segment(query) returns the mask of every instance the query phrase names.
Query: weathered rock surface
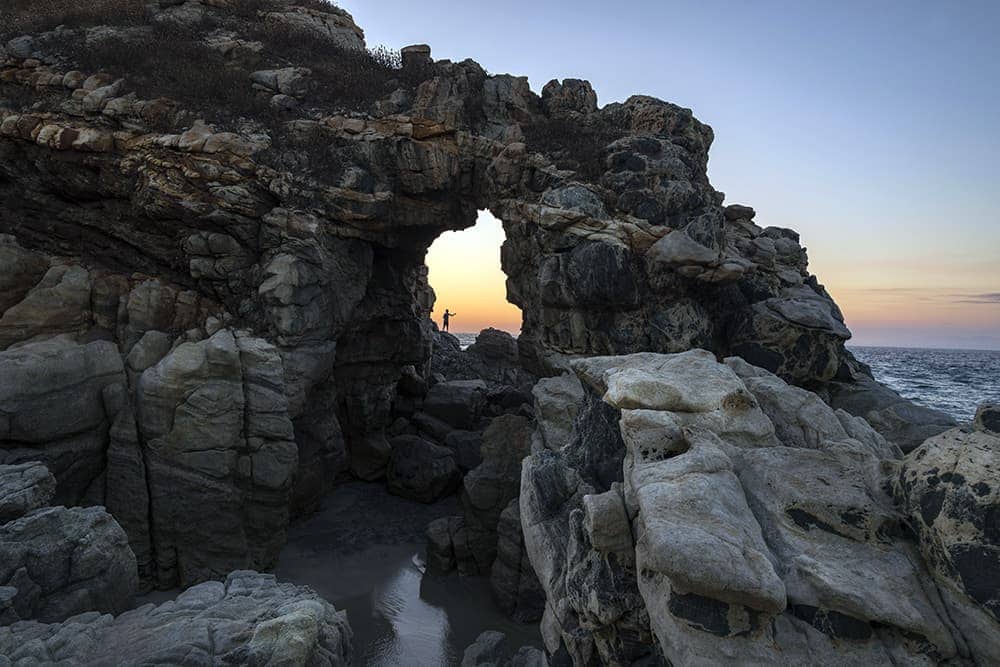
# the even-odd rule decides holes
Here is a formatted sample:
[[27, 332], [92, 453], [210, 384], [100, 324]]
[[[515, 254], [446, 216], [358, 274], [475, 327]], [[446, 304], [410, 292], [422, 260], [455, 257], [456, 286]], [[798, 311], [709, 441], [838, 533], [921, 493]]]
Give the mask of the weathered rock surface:
[[993, 403], [988, 404], [984, 404], [978, 407], [974, 420], [974, 425], [977, 429], [994, 434], [1000, 434], [1000, 405]]
[[[522, 557], [522, 539], [519, 528], [511, 524], [517, 512], [510, 506], [518, 498], [520, 463], [530, 451], [535, 426], [529, 418], [514, 415], [504, 415], [494, 418], [483, 434], [481, 450], [482, 462], [467, 473], [461, 483], [462, 516], [445, 517], [428, 526], [427, 559], [432, 569], [438, 572], [447, 572], [455, 568], [464, 575], [492, 575], [496, 594], [501, 606], [512, 615], [522, 608], [521, 617], [531, 617], [537, 604], [532, 602], [534, 579], [530, 566]], [[497, 565], [498, 548], [503, 550], [503, 563]], [[509, 519], [501, 530], [505, 511]]]
[[[526, 550], [547, 597], [542, 629], [548, 651], [578, 664], [625, 664], [661, 656], [673, 664], [768, 664], [789, 660], [810, 664], [888, 664], [996, 660], [995, 576], [995, 536], [987, 535], [994, 500], [997, 438], [980, 431], [951, 431], [930, 440], [901, 462], [899, 452], [863, 420], [830, 408], [815, 396], [735, 357], [720, 365], [712, 354], [696, 350], [674, 355], [641, 354], [578, 360], [572, 366], [586, 389], [570, 443], [557, 450], [539, 449], [523, 464], [520, 506]], [[907, 519], [917, 520], [931, 508], [916, 539], [901, 527]], [[896, 499], [886, 492], [895, 481]]]
[[541, 444], [550, 449], [557, 450], [568, 444], [573, 434], [573, 425], [584, 396], [584, 391], [578, 378], [574, 373], [566, 373], [559, 376], [540, 379], [532, 388], [534, 413], [537, 421]]
[[465, 649], [461, 663], [461, 667], [544, 667], [548, 664], [543, 653], [536, 648], [528, 646], [513, 650], [509, 647], [506, 635], [496, 631], [486, 631], [479, 635], [475, 641]]
[[895, 494], [910, 524], [917, 532], [921, 552], [941, 591], [942, 597], [969, 644], [977, 649], [978, 655], [994, 660], [1000, 655], [1000, 570], [1000, 438], [993, 433], [958, 428], [929, 439], [906, 457], [894, 482]]
[[423, 411], [457, 429], [468, 429], [476, 426], [482, 413], [482, 409], [486, 402], [486, 383], [481, 380], [454, 380], [435, 384], [428, 392], [423, 404]]
[[462, 502], [469, 545], [476, 569], [481, 575], [489, 573], [497, 552], [497, 527], [502, 513], [518, 494], [518, 472], [523, 458], [528, 455], [534, 426], [531, 421], [523, 417], [506, 415], [494, 419], [484, 433], [482, 449], [483, 462], [465, 476], [462, 486]]
[[519, 502], [515, 497], [500, 515], [496, 528], [497, 533], [496, 556], [491, 568], [490, 583], [494, 599], [501, 610], [514, 620], [523, 623], [538, 622], [541, 618], [545, 604], [545, 596], [525, 549]]
[[[418, 434], [444, 446], [455, 429], [476, 434], [495, 416], [521, 413], [537, 376], [565, 373], [576, 356], [707, 349], [719, 356], [737, 355], [870, 421], [889, 441], [906, 449], [953, 424], [887, 393], [846, 350], [844, 316], [813, 274], [794, 230], [758, 226], [752, 207], [724, 204], [706, 176], [713, 131], [682, 107], [642, 95], [600, 108], [591, 85], [575, 79], [550, 82], [538, 96], [523, 77], [490, 75], [473, 61], [434, 61], [427, 46], [408, 48], [397, 68], [366, 55], [363, 32], [344, 10], [285, 0], [258, 3], [151, 2], [144, 12], [94, 14], [88, 29], [44, 15], [49, 5], [7, 11], [0, 65], [0, 384], [0, 465], [41, 460], [56, 478], [59, 504], [105, 504], [126, 530], [144, 581], [172, 587], [272, 562], [291, 512], [310, 512], [331, 482], [348, 473], [369, 480], [385, 478], [392, 455], [389, 437]], [[423, 258], [442, 232], [470, 227], [483, 208], [502, 220], [507, 238], [501, 251], [509, 298], [524, 312], [519, 339], [488, 330], [466, 354], [429, 322], [434, 300]], [[621, 475], [619, 455], [608, 440], [568, 429], [576, 387], [549, 387], [539, 396], [541, 446], [558, 449], [566, 439], [590, 489], [603, 494]], [[759, 413], [739, 407], [750, 394], [736, 392], [725, 405], [693, 413], [647, 408], [691, 427], [714, 429], [746, 446], [779, 440]], [[636, 637], [645, 637], [639, 608], [629, 602], [622, 611]], [[179, 48], [178, 82], [155, 74]], [[610, 412], [591, 404], [587, 419], [610, 423]], [[455, 362], [442, 381], [433, 374], [447, 356]], [[624, 555], [612, 566], [616, 577], [629, 571]], [[604, 566], [588, 560], [581, 583]], [[874, 445], [844, 425], [844, 431], [871, 451]], [[580, 485], [562, 480], [570, 498]], [[589, 539], [578, 525], [573, 539]]]
[[174, 600], [155, 606], [150, 603], [116, 616], [94, 612], [80, 614], [60, 623], [23, 622], [0, 628], [0, 653], [13, 664], [73, 663], [78, 664], [263, 664], [345, 666], [351, 664], [351, 632], [345, 613], [340, 612], [309, 589], [276, 582], [274, 576], [245, 571], [231, 573], [224, 582], [208, 582], [188, 589]]
[[47, 506], [55, 493], [56, 480], [42, 463], [35, 462], [15, 465], [0, 465], [0, 525], [21, 517], [34, 510]]
[[[0, 526], [0, 586], [14, 590], [6, 602], [16, 619], [58, 622], [84, 612], [119, 613], [130, 607], [138, 585], [136, 561], [124, 532], [111, 516], [100, 507], [79, 508], [50, 507], [35, 510], [20, 518]], [[11, 652], [0, 650], [0, 655], [11, 656]], [[1, 638], [6, 630], [0, 627]], [[0, 639], [0, 649], [5, 642]]]
[[126, 383], [122, 360], [114, 344], [103, 340], [80, 345], [68, 337], [58, 337], [28, 343], [0, 353], [0, 412], [4, 417], [0, 422], [0, 462], [10, 464], [40, 460], [57, 479], [55, 503], [70, 505], [103, 498], [103, 477], [109, 429], [120, 408], [115, 396]]
[[955, 420], [947, 414], [903, 399], [897, 392], [862, 375], [853, 383], [832, 382], [822, 393], [832, 406], [863, 418], [883, 436], [906, 452], [912, 451], [927, 439], [956, 426]]

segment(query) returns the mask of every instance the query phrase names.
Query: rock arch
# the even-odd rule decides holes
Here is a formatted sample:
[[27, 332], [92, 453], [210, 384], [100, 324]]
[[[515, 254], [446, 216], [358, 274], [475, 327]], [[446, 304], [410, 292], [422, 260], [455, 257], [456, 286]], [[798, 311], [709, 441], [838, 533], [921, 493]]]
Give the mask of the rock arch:
[[[555, 374], [574, 356], [706, 348], [720, 357], [738, 355], [866, 414], [883, 411], [886, 431], [899, 427], [891, 411], [901, 399], [878, 386], [843, 346], [849, 335], [837, 306], [807, 268], [806, 254], [793, 230], [758, 227], [751, 207], [725, 205], [705, 174], [713, 131], [682, 107], [641, 95], [599, 108], [591, 84], [577, 80], [552, 81], [537, 96], [523, 77], [489, 75], [474, 61], [432, 61], [428, 47], [404, 48], [399, 79], [419, 82], [385, 90], [367, 114], [309, 104], [311, 72], [276, 61], [247, 79], [276, 105], [308, 107], [275, 123], [250, 115], [213, 123], [167, 99], [141, 99], [129, 86], [128, 73], [71, 71], [49, 41], [27, 37], [11, 41], [2, 56], [2, 84], [39, 102], [18, 107], [0, 102], [0, 260], [0, 364], [17, 380], [0, 387], [2, 412], [13, 414], [45, 397], [76, 395], [77, 404], [56, 406], [46, 424], [0, 422], [0, 462], [42, 459], [54, 469], [63, 503], [105, 503], [127, 529], [145, 581], [169, 587], [272, 562], [290, 513], [312, 507], [325, 485], [365, 453], [382, 451], [402, 373], [425, 370], [431, 349], [430, 300], [423, 254], [441, 231], [472, 226], [477, 210], [488, 209], [503, 222], [507, 239], [501, 251], [511, 299], [524, 312], [520, 356], [536, 374]], [[155, 20], [192, 21], [207, 12], [220, 15], [232, 38], [205, 34], [205, 43], [237, 62], [255, 47], [244, 38], [250, 24], [206, 2], [156, 10]], [[269, 13], [269, 20], [298, 22], [348, 49], [364, 47], [361, 31], [343, 11]], [[193, 534], [184, 527], [201, 520], [206, 497], [220, 514]], [[167, 116], [177, 129], [160, 127]]]

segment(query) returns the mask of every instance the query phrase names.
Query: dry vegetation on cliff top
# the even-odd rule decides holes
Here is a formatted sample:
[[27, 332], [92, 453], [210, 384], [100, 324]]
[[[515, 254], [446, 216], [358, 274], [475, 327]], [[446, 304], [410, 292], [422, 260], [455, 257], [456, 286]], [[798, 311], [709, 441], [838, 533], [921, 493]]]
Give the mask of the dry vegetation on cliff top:
[[[70, 27], [90, 27], [98, 25], [126, 25], [141, 23], [145, 16], [145, 0], [4, 0], [4, 6], [0, 11], [0, 37], [7, 38], [16, 35], [42, 32], [63, 25]], [[246, 18], [255, 18], [258, 12], [272, 10], [289, 3], [280, 0], [236, 0], [230, 10], [233, 14]], [[335, 3], [324, 0], [296, 0], [295, 5], [319, 10], [337, 7]]]
[[583, 123], [578, 117], [556, 116], [523, 126], [525, 142], [529, 150], [552, 156], [557, 167], [561, 169], [570, 169], [590, 178], [597, 178], [606, 171], [605, 159], [608, 145], [625, 135], [621, 129], [598, 123]]
[[[230, 9], [207, 11], [201, 25], [193, 26], [148, 20], [143, 0], [42, 0], [15, 0], [2, 13], [4, 39], [23, 34], [38, 34], [62, 26], [76, 29], [109, 24], [123, 29], [94, 38], [81, 31], [61, 33], [46, 40], [46, 48], [61, 54], [74, 66], [87, 73], [105, 72], [126, 79], [126, 88], [144, 99], [164, 97], [177, 101], [184, 108], [204, 114], [209, 120], [220, 121], [237, 116], [252, 116], [270, 124], [277, 114], [268, 105], [269, 96], [255, 91], [249, 80], [253, 70], [288, 66], [309, 67], [312, 86], [304, 106], [365, 111], [397, 87], [419, 85], [420, 73], [402, 72], [400, 53], [383, 48], [356, 50], [343, 47], [310, 30], [262, 17], [261, 13], [289, 4], [278, 0], [241, 0]], [[227, 58], [204, 42], [203, 36], [217, 29], [235, 30], [243, 39], [259, 41], [264, 47], [260, 63]], [[329, 10], [333, 5], [322, 0], [297, 0], [292, 5]]]

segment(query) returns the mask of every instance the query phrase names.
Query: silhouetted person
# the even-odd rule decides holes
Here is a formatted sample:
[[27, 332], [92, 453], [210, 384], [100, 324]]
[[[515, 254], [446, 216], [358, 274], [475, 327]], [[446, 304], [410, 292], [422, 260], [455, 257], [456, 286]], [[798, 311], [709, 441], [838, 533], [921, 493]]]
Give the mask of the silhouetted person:
[[443, 331], [449, 331], [449, 327], [450, 319], [456, 315], [455, 313], [451, 313], [447, 308], [442, 316], [443, 322]]

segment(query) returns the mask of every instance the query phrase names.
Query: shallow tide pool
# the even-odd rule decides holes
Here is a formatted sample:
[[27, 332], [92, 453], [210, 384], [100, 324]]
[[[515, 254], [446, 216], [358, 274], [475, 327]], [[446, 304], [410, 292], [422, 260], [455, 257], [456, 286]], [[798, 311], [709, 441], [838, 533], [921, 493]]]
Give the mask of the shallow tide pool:
[[485, 629], [506, 632], [511, 648], [525, 645], [542, 646], [537, 624], [521, 624], [508, 620], [493, 604], [487, 579], [479, 577], [440, 576], [423, 573], [424, 527], [436, 517], [462, 513], [455, 497], [427, 507], [392, 496], [379, 484], [349, 483], [339, 487], [325, 499], [321, 511], [289, 528], [288, 542], [274, 571], [278, 579], [312, 587], [340, 610], [346, 610], [354, 635], [355, 664], [380, 666], [399, 665], [459, 665], [464, 649]]

